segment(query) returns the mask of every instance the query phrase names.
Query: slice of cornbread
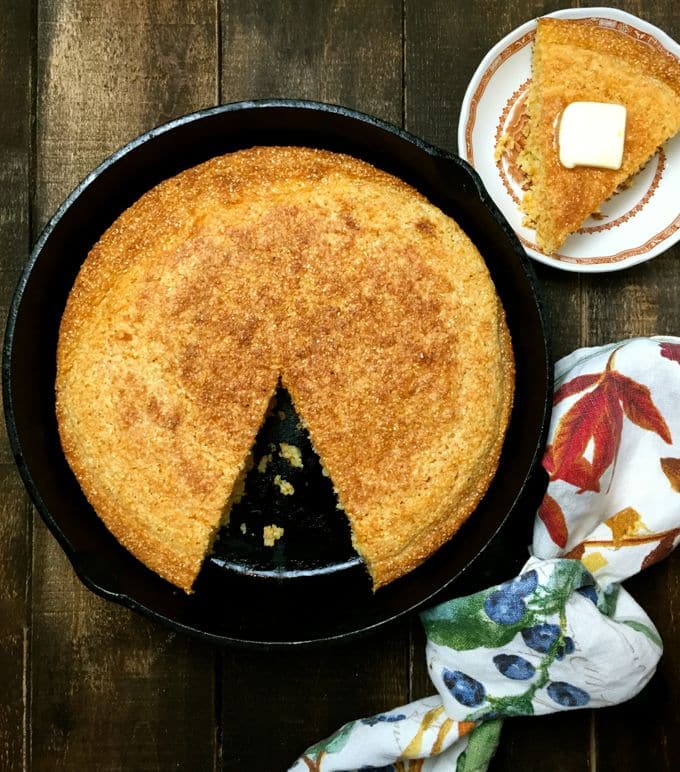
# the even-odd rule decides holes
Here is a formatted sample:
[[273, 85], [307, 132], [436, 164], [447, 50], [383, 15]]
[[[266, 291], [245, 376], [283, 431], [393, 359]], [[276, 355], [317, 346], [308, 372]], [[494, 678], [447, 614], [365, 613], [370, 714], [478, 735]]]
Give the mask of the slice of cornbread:
[[[532, 81], [526, 107], [529, 119], [525, 146], [519, 157], [520, 168], [529, 176], [530, 184], [522, 203], [527, 226], [535, 228], [537, 244], [547, 254], [555, 253], [571, 233], [575, 232], [592, 213], [647, 162], [660, 146], [680, 129], [680, 61], [664, 49], [635, 38], [616, 25], [604, 26], [591, 19], [577, 20], [543, 18], [538, 20], [532, 63]], [[618, 170], [584, 167], [569, 169], [560, 164], [557, 137], [560, 115], [571, 102], [603, 102], [624, 105], [627, 111], [627, 124], [622, 165]]]

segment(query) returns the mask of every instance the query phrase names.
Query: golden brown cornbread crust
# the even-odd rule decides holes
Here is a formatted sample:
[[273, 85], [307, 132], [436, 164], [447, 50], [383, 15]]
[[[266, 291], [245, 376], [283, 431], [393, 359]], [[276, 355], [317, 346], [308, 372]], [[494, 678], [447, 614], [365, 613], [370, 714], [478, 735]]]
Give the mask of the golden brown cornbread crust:
[[[671, 54], [635, 38], [615, 28], [603, 27], [590, 20], [567, 20], [543, 18], [538, 20], [532, 63], [532, 82], [526, 108], [529, 116], [527, 142], [518, 162], [530, 179], [531, 186], [522, 203], [527, 225], [536, 229], [537, 244], [548, 254], [556, 252], [570, 234], [626, 181], [642, 167], [660, 146], [680, 129], [680, 61]], [[560, 164], [556, 134], [561, 113], [568, 104], [575, 101], [592, 101], [624, 104], [627, 109], [627, 124], [622, 168], [618, 170], [587, 168], [566, 169]]]
[[481, 256], [456, 224], [405, 183], [354, 158], [305, 148], [253, 148], [209, 161], [157, 186], [121, 215], [91, 251], [74, 285], [61, 324], [57, 366], [57, 414], [64, 452], [91, 504], [111, 531], [142, 563], [189, 592], [222, 521], [279, 377], [287, 387], [331, 478], [352, 526], [354, 544], [367, 563], [376, 588], [409, 571], [445, 542], [474, 509], [495, 471], [511, 407], [514, 379], [512, 351], [502, 309]]

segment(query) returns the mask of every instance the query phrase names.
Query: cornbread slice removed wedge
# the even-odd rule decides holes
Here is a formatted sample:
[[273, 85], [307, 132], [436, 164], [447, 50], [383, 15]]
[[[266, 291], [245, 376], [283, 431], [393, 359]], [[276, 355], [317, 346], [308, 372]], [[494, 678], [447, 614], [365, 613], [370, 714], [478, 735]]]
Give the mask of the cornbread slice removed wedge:
[[[517, 161], [531, 182], [522, 202], [526, 226], [535, 228], [537, 244], [546, 254], [554, 254], [572, 233], [653, 156], [660, 146], [680, 130], [680, 61], [669, 52], [633, 37], [615, 26], [602, 26], [593, 20], [572, 20], [541, 18], [538, 22], [532, 57], [532, 80], [526, 106], [528, 117], [526, 144]], [[604, 102], [624, 105], [628, 111], [622, 166], [618, 170], [584, 167], [566, 168], [560, 164], [557, 134], [561, 112], [572, 102]]]
[[149, 568], [189, 592], [242, 479], [253, 442], [279, 378], [291, 395], [352, 527], [354, 545], [364, 559], [376, 588], [413, 569], [447, 541], [474, 509], [495, 473], [512, 403], [515, 367], [504, 313], [483, 258], [457, 224], [402, 181], [349, 156], [302, 148], [260, 147], [213, 159], [155, 187], [119, 217], [87, 257], [69, 298], [60, 329], [56, 386], [58, 423], [65, 455], [93, 508], [116, 537]]

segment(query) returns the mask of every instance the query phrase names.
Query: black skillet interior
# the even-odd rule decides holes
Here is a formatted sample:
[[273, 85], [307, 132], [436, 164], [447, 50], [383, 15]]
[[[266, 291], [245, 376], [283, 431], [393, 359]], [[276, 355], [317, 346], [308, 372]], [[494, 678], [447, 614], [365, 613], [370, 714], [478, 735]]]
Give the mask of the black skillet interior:
[[[470, 591], [506, 577], [524, 562], [532, 515], [544, 484], [539, 462], [549, 414], [551, 367], [542, 313], [531, 269], [519, 243], [467, 164], [389, 125], [347, 109], [310, 102], [277, 100], [227, 105], [184, 117], [141, 136], [106, 161], [69, 196], [40, 237], [18, 286], [6, 330], [3, 371], [6, 422], [17, 464], [33, 501], [86, 585], [105, 597], [131, 607], [173, 627], [214, 641], [273, 646], [337, 640], [369, 631], [448, 593]], [[93, 243], [123, 210], [159, 181], [216, 155], [257, 144], [313, 146], [352, 154], [408, 181], [459, 222], [483, 254], [504, 305], [512, 336], [517, 370], [515, 405], [498, 472], [484, 500], [456, 537], [418, 569], [373, 595], [365, 570], [351, 548], [347, 523], [335, 507], [329, 481], [323, 477], [283, 391], [258, 438], [254, 458], [273, 457], [263, 475], [254, 468], [247, 482], [248, 493], [221, 534], [212, 557], [205, 564], [192, 596], [186, 596], [140, 564], [109, 534], [86, 501], [61, 452], [54, 411], [55, 352], [60, 318], [75, 276]], [[301, 447], [305, 461], [304, 472], [291, 466], [276, 452], [281, 441]], [[262, 545], [262, 526], [272, 523], [285, 527], [284, 537], [272, 548]], [[273, 481], [277, 473], [294, 484], [296, 496], [284, 496]]]

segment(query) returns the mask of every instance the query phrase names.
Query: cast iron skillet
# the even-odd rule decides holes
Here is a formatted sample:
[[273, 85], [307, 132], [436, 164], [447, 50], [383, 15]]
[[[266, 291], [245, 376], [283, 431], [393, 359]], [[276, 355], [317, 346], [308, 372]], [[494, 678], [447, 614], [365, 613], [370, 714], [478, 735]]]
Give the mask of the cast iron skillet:
[[[551, 365], [542, 312], [532, 270], [513, 232], [489, 197], [476, 173], [462, 160], [384, 122], [341, 107], [311, 102], [269, 100], [230, 104], [188, 115], [144, 134], [114, 154], [89, 175], [66, 200], [41, 234], [18, 284], [9, 315], [4, 345], [3, 388], [6, 423], [15, 460], [30, 496], [84, 583], [93, 591], [177, 629], [214, 642], [274, 646], [338, 640], [365, 633], [452, 592], [471, 591], [508, 577], [525, 560], [530, 522], [544, 484], [539, 462], [549, 414]], [[495, 480], [477, 510], [457, 535], [416, 571], [373, 594], [363, 565], [352, 551], [346, 521], [335, 508], [331, 490], [296, 423], [285, 393], [257, 439], [256, 461], [282, 440], [301, 446], [305, 457], [304, 471], [293, 469], [275, 453], [266, 473], [250, 472], [247, 496], [221, 534], [213, 556], [205, 564], [192, 596], [187, 596], [145, 568], [110, 535], [86, 501], [62, 454], [56, 425], [54, 396], [55, 356], [59, 322], [73, 281], [91, 246], [120, 213], [158, 182], [216, 155], [258, 144], [313, 146], [352, 154], [408, 181], [460, 223], [484, 256], [504, 305], [512, 337], [517, 369], [516, 394], [510, 427]], [[262, 526], [272, 523], [283, 526], [286, 533], [273, 549], [262, 547]], [[296, 496], [284, 497], [272, 483], [274, 473], [283, 471], [297, 489]]]

